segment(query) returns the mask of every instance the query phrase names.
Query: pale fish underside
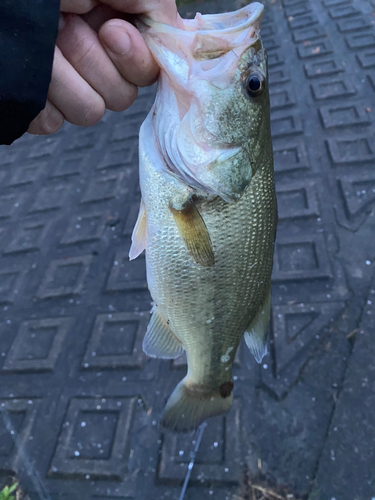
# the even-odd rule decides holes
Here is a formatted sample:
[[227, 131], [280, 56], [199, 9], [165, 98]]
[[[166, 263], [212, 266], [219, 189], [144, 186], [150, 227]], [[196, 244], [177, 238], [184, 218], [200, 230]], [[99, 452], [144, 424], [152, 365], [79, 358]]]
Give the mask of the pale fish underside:
[[130, 258], [136, 258], [145, 248], [148, 285], [155, 304], [143, 345], [144, 350], [149, 356], [172, 359], [186, 352], [188, 367], [187, 375], [177, 386], [167, 403], [162, 420], [163, 425], [176, 431], [189, 431], [208, 418], [225, 412], [230, 408], [233, 398], [232, 364], [242, 335], [259, 363], [266, 352], [266, 334], [270, 311], [270, 282], [277, 214], [274, 186], [266, 55], [259, 36], [259, 27], [263, 9], [262, 4], [254, 3], [236, 12], [203, 16], [199, 14], [192, 20], [184, 20], [184, 30], [142, 19], [139, 26], [150, 49], [162, 68], [156, 100], [140, 131], [140, 179], [142, 199], [139, 215], [133, 234]]

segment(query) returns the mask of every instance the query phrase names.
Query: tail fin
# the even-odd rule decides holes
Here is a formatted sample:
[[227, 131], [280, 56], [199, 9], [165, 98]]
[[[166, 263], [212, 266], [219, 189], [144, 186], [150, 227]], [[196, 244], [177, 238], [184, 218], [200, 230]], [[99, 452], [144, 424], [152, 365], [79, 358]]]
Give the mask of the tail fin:
[[233, 399], [232, 391], [233, 387], [233, 382], [226, 382], [216, 389], [209, 392], [201, 391], [198, 386], [197, 388], [187, 386], [186, 376], [177, 386], [167, 402], [161, 422], [162, 426], [176, 432], [188, 432], [197, 428], [202, 422], [211, 417], [225, 413], [230, 409]]

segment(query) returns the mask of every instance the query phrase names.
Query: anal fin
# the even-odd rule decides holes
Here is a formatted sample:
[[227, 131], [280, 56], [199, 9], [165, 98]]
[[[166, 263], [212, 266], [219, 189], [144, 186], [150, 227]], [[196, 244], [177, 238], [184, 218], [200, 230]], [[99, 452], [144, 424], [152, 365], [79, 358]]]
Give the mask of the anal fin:
[[178, 210], [173, 207], [170, 208], [179, 232], [187, 247], [188, 252], [193, 257], [194, 261], [202, 266], [207, 267], [213, 266], [215, 261], [211, 241], [208, 230], [205, 223], [194, 202], [191, 200], [180, 210]]
[[145, 205], [142, 199], [141, 202], [138, 216], [132, 235], [132, 244], [129, 253], [129, 260], [132, 260], [136, 258], [145, 250], [146, 244], [146, 237], [147, 219]]
[[244, 336], [245, 338], [245, 342], [258, 363], [261, 363], [263, 358], [267, 353], [267, 330], [270, 318], [271, 300], [271, 290], [266, 295], [265, 299], [258, 311], [256, 315], [246, 329]]
[[182, 344], [172, 331], [163, 316], [159, 311], [157, 307], [154, 307], [152, 316], [151, 318], [142, 344], [143, 350], [148, 356], [152, 357], [168, 359], [174, 359], [179, 357], [184, 351]]

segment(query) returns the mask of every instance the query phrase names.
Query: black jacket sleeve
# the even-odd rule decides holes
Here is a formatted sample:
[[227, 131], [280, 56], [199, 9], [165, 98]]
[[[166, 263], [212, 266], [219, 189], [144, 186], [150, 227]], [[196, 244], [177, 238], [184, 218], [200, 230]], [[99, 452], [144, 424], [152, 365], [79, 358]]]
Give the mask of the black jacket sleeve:
[[51, 75], [55, 41], [57, 36], [59, 11], [59, 0], [0, 0], [0, 144], [10, 144], [27, 130], [30, 123], [45, 106]]

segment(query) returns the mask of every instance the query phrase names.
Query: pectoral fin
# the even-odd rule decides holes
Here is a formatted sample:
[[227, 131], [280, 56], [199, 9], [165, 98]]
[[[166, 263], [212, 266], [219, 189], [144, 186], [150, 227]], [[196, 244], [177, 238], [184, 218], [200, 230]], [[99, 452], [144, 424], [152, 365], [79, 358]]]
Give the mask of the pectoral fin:
[[149, 323], [143, 342], [143, 350], [148, 356], [152, 357], [168, 359], [174, 359], [182, 355], [184, 350], [182, 344], [172, 331], [163, 316], [159, 311], [157, 307], [154, 307], [152, 316]]
[[187, 247], [189, 253], [197, 264], [206, 267], [214, 265], [215, 260], [211, 241], [208, 230], [203, 219], [193, 201], [189, 201], [187, 205], [183, 209], [179, 210], [172, 207], [170, 209], [172, 213], [179, 232]]
[[260, 309], [247, 328], [245, 332], [245, 342], [258, 363], [261, 363], [263, 358], [267, 353], [267, 346], [266, 335], [270, 317], [271, 299], [271, 292], [269, 291]]
[[129, 253], [129, 260], [132, 260], [136, 258], [145, 250], [146, 244], [146, 237], [147, 219], [145, 205], [142, 199], [141, 202], [138, 216], [132, 235], [132, 244]]

